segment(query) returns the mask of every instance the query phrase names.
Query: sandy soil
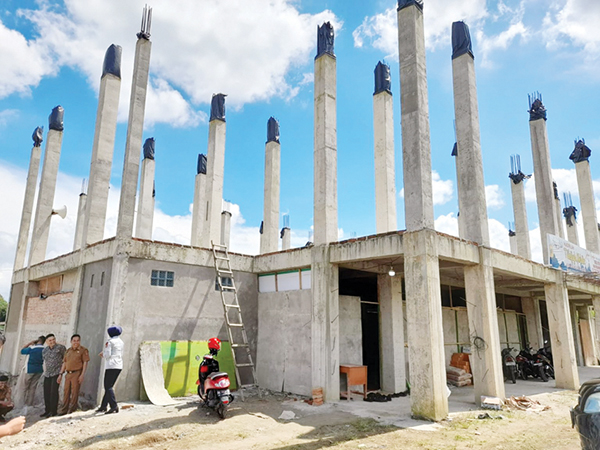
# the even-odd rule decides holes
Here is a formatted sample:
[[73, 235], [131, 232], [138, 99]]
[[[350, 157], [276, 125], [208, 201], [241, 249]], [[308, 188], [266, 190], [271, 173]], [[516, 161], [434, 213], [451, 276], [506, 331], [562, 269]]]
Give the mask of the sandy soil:
[[[29, 413], [26, 430], [17, 435], [4, 438], [0, 441], [2, 448], [26, 449], [112, 449], [117, 448], [140, 449], [246, 449], [315, 450], [323, 448], [350, 449], [515, 449], [580, 449], [578, 435], [570, 426], [569, 407], [576, 403], [576, 393], [567, 391], [531, 396], [551, 409], [540, 413], [500, 411], [488, 412], [494, 418], [481, 420], [477, 418], [481, 411], [474, 411], [451, 414], [450, 419], [439, 424], [413, 421], [408, 418], [391, 420], [389, 412], [397, 405], [404, 410], [409, 399], [398, 399], [382, 405], [360, 402], [326, 405], [319, 407], [309, 406], [299, 398], [273, 395], [233, 402], [227, 419], [221, 421], [212, 410], [199, 407], [195, 398], [181, 399], [179, 406], [159, 407], [143, 403], [135, 403], [133, 408], [111, 415], [98, 415], [91, 411], [50, 419], [39, 419], [39, 410]], [[284, 411], [292, 412], [295, 417], [291, 420], [278, 419]], [[378, 408], [384, 405], [388, 413], [378, 416]], [[392, 423], [406, 423], [407, 428], [399, 428]]]

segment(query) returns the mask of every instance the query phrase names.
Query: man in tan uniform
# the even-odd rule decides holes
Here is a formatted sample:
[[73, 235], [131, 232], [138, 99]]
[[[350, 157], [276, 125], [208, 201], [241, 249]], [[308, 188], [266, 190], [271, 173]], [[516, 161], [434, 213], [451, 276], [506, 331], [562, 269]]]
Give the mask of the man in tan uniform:
[[63, 363], [57, 381], [60, 385], [63, 374], [66, 374], [65, 382], [63, 403], [59, 411], [59, 415], [62, 415], [74, 412], [78, 407], [79, 390], [84, 378], [85, 373], [90, 359], [88, 350], [80, 344], [81, 337], [77, 333], [71, 337], [71, 347], [65, 352]]

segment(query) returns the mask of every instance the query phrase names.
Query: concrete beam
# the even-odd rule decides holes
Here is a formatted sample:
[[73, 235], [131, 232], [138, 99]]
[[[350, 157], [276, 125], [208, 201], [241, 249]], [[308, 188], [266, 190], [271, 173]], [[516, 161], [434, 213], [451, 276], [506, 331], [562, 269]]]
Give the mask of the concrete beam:
[[221, 215], [221, 237], [220, 244], [225, 246], [229, 249], [230, 241], [230, 236], [231, 220], [232, 214], [228, 211], [223, 211]]
[[529, 341], [530, 346], [535, 349], [541, 348], [544, 344], [543, 332], [541, 320], [541, 316], [539, 304], [539, 299], [529, 298], [521, 298], [523, 312], [526, 317], [527, 328]]
[[575, 304], [571, 303], [569, 304], [570, 310], [570, 314], [571, 324], [573, 332], [573, 336], [575, 351], [576, 360], [577, 366], [584, 366], [584, 359], [581, 344], [581, 338], [578, 319], [577, 314], [577, 308]]

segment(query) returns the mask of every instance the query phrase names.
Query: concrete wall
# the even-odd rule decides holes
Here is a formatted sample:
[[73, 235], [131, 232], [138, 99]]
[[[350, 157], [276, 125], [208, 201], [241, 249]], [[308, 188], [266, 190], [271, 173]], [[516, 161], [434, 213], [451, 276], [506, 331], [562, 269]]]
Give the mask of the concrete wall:
[[112, 258], [87, 265], [84, 267], [78, 318], [75, 329], [77, 333], [81, 335], [81, 343], [90, 351], [90, 360], [87, 373], [80, 391], [87, 400], [96, 400], [99, 386], [102, 358], [98, 356], [108, 336], [105, 329], [105, 320], [107, 312], [108, 299], [112, 265]]
[[[145, 340], [205, 340], [215, 336], [223, 340], [229, 340], [223, 314], [223, 309], [219, 290], [215, 290], [215, 268], [131, 258], [128, 265], [127, 295], [132, 301], [123, 305], [122, 317], [123, 337], [125, 344], [125, 364], [117, 389], [117, 398], [124, 400], [139, 398], [141, 377], [139, 357], [139, 345]], [[234, 276], [250, 347], [255, 356], [257, 330], [257, 276], [249, 273], [236, 272]], [[174, 287], [151, 286], [151, 270], [174, 271]]]
[[259, 386], [276, 391], [282, 391], [305, 395], [311, 395], [311, 334], [312, 290], [298, 290], [294, 291], [258, 293], [258, 310], [259, 324], [257, 354], [257, 374]]
[[360, 297], [348, 296], [339, 296], [340, 331], [340, 364], [348, 364], [363, 365], [362, 331], [361, 310]]

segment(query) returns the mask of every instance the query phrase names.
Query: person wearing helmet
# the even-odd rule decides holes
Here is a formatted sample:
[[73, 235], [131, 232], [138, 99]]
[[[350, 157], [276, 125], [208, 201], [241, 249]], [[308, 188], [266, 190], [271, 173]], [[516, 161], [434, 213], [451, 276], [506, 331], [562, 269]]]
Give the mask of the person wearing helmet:
[[205, 355], [202, 362], [200, 366], [199, 375], [200, 382], [199, 385], [201, 395], [205, 394], [204, 393], [204, 382], [208, 376], [212, 373], [219, 372], [219, 362], [215, 359], [219, 352], [221, 348], [221, 342], [218, 338], [214, 337], [208, 340], [209, 354]]

